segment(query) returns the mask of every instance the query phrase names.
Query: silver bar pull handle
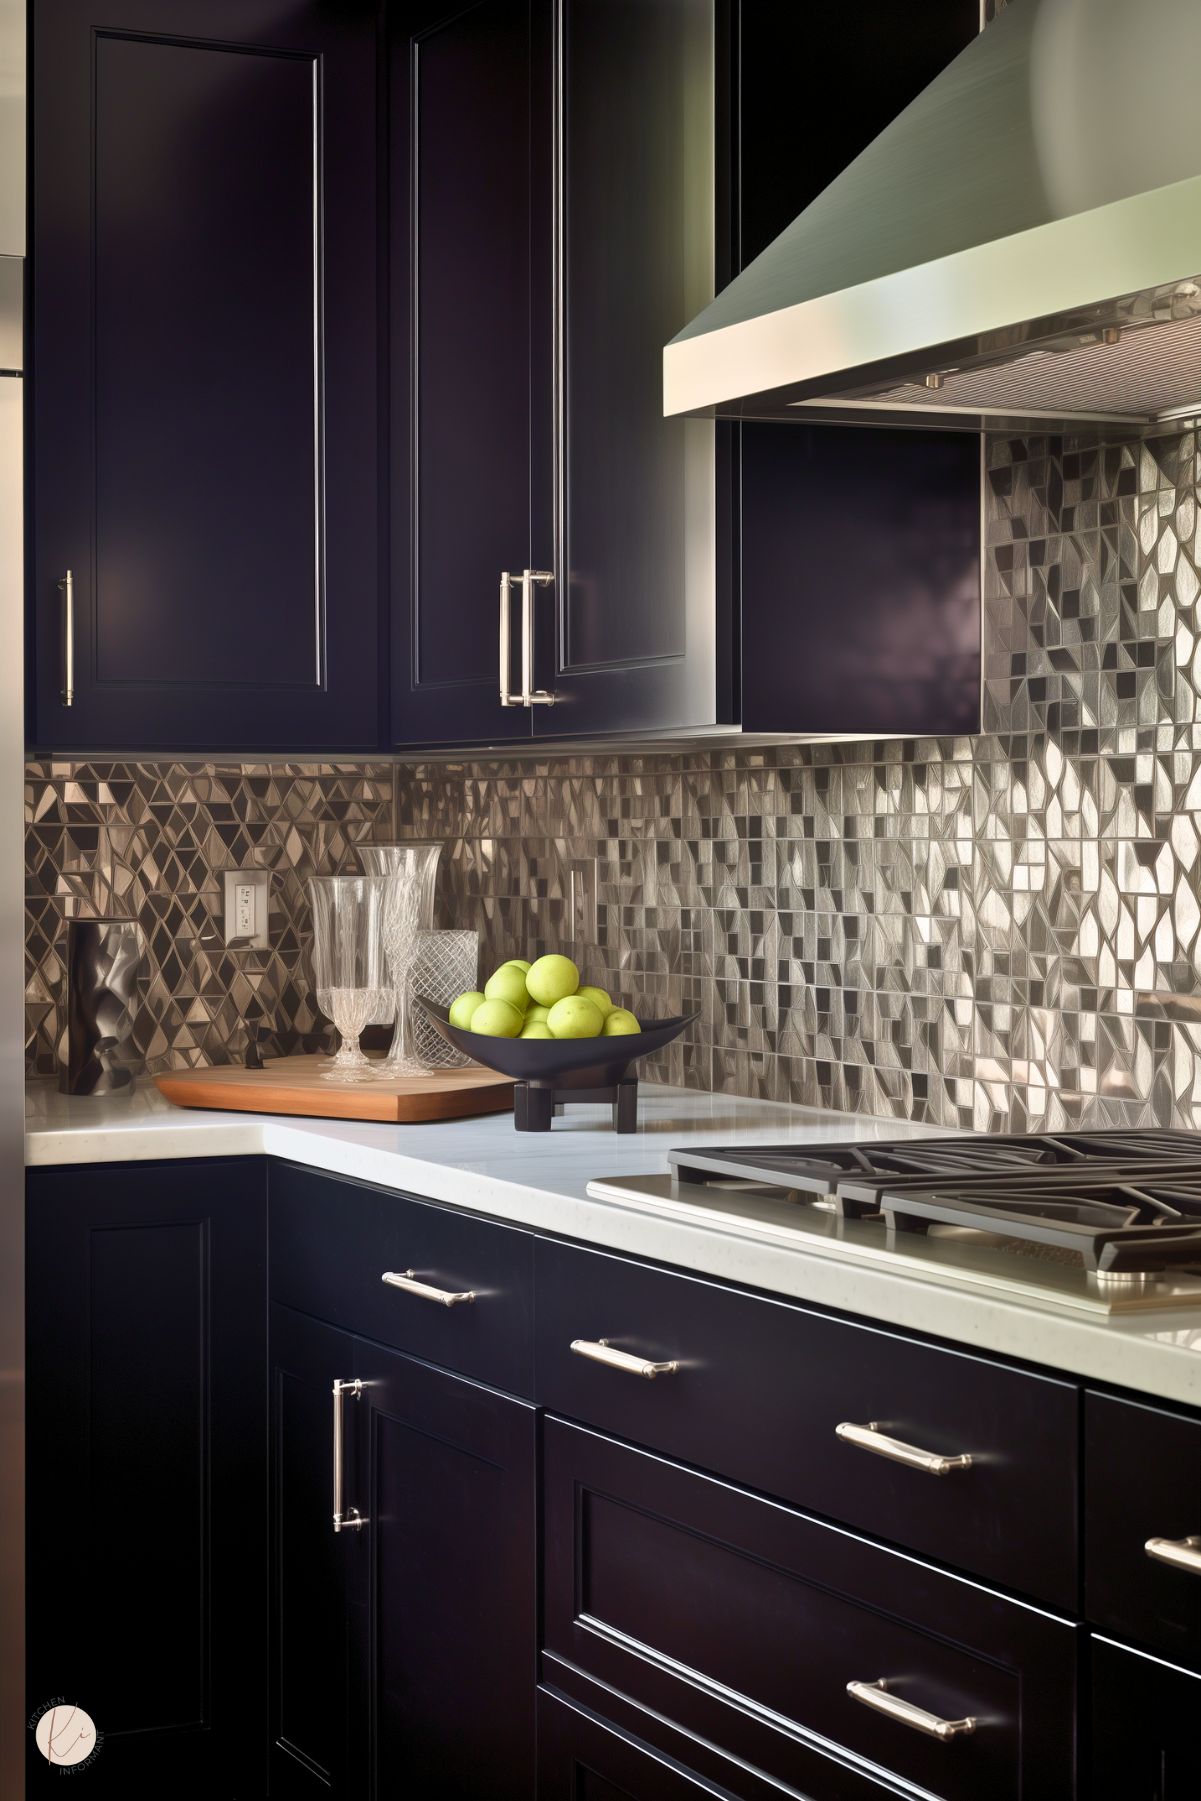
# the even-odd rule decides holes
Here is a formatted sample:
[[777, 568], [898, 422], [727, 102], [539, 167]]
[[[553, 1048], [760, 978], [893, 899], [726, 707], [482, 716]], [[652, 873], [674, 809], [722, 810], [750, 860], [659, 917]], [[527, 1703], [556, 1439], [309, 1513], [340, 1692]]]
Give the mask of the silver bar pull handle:
[[955, 1720], [945, 1720], [890, 1692], [886, 1678], [873, 1682], [851, 1681], [846, 1684], [846, 1692], [854, 1699], [897, 1722], [943, 1742], [970, 1735], [976, 1730], [977, 1720], [971, 1716]]
[[74, 615], [73, 572], [69, 568], [57, 585], [61, 598], [61, 626], [60, 633], [61, 655], [61, 680], [60, 701], [63, 706], [70, 707], [74, 704]]
[[972, 1457], [967, 1454], [948, 1456], [926, 1451], [889, 1436], [877, 1421], [863, 1425], [843, 1422], [837, 1425], [836, 1434], [841, 1440], [890, 1460], [935, 1476], [942, 1476], [972, 1468]]
[[553, 705], [556, 697], [545, 689], [534, 689], [533, 590], [535, 585], [545, 586], [554, 581], [553, 572], [525, 569], [522, 574], [522, 683], [521, 704], [528, 708], [539, 705]]
[[499, 596], [499, 704], [506, 709], [524, 704], [521, 697], [513, 693], [510, 686], [511, 654], [511, 615], [512, 577], [509, 571], [501, 573]]
[[1195, 1575], [1201, 1576], [1201, 1535], [1191, 1535], [1179, 1540], [1172, 1540], [1160, 1537], [1153, 1537], [1147, 1540], [1144, 1548], [1147, 1555], [1155, 1560]]
[[335, 1380], [333, 1384], [333, 1530], [336, 1535], [346, 1530], [357, 1530], [366, 1523], [356, 1507], [344, 1508], [344, 1438], [343, 1395], [349, 1393], [358, 1400], [364, 1386], [359, 1378], [348, 1381]]
[[475, 1291], [452, 1292], [438, 1288], [418, 1280], [413, 1269], [400, 1272], [384, 1272], [381, 1279], [386, 1284], [423, 1299], [448, 1308], [461, 1304], [474, 1302], [477, 1297]]
[[578, 1339], [571, 1341], [570, 1348], [574, 1354], [615, 1369], [647, 1379], [653, 1379], [661, 1375], [676, 1373], [680, 1366], [677, 1360], [654, 1362], [614, 1348], [606, 1338], [593, 1341]]

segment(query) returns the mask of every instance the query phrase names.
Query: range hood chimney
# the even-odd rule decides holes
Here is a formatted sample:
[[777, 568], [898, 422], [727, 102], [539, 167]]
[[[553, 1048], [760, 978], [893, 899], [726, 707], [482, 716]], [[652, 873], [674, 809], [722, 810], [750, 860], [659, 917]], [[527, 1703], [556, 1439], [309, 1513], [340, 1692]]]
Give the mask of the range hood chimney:
[[1027, 430], [1116, 425], [1135, 434], [1169, 430], [1201, 417], [1201, 133], [1197, 129], [1196, 89], [1201, 63], [1201, 0], [1011, 0], [1006, 10], [751, 264], [665, 348], [665, 413], [744, 418], [833, 419], [847, 423]]

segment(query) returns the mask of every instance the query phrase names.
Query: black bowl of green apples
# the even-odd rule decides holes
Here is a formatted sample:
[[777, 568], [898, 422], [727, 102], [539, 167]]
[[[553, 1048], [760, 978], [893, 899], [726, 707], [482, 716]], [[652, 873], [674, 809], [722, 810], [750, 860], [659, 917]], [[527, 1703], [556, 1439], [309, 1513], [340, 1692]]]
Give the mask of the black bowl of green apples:
[[698, 1016], [694, 1014], [655, 1020], [616, 1004], [603, 988], [581, 983], [579, 966], [568, 956], [552, 953], [533, 960], [511, 959], [494, 971], [483, 988], [459, 995], [447, 1009], [423, 999], [419, 1002], [434, 1026], [451, 1044], [475, 1061], [521, 1082], [553, 1083], [557, 1087], [608, 1087], [623, 1079], [631, 1063], [673, 1041]]

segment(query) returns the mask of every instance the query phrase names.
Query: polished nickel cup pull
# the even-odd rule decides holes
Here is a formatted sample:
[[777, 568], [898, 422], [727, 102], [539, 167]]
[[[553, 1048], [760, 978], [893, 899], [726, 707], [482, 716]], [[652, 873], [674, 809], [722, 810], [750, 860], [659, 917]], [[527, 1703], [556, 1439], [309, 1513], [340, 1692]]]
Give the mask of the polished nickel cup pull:
[[618, 1370], [652, 1380], [660, 1375], [676, 1373], [680, 1366], [677, 1360], [657, 1362], [650, 1361], [622, 1351], [614, 1347], [605, 1338], [595, 1341], [571, 1340], [570, 1349], [575, 1354]]
[[359, 1378], [348, 1381], [334, 1380], [333, 1387], [333, 1528], [336, 1535], [345, 1530], [357, 1530], [366, 1523], [357, 1508], [344, 1509], [344, 1442], [343, 1395], [348, 1392], [357, 1400], [361, 1394], [363, 1385]]
[[1172, 1540], [1160, 1537], [1152, 1537], [1146, 1541], [1144, 1549], [1149, 1557], [1177, 1569], [1201, 1576], [1201, 1536], [1191, 1535], [1179, 1540]]
[[897, 1722], [943, 1742], [970, 1735], [976, 1730], [977, 1721], [973, 1716], [954, 1720], [945, 1720], [891, 1693], [884, 1678], [874, 1682], [850, 1681], [846, 1686], [848, 1694], [854, 1699]]
[[474, 1302], [477, 1298], [475, 1290], [453, 1292], [440, 1289], [418, 1280], [413, 1269], [400, 1272], [384, 1272], [381, 1279], [385, 1284], [448, 1308], [460, 1304]]
[[926, 1451], [889, 1436], [876, 1421], [864, 1425], [843, 1422], [836, 1426], [836, 1435], [846, 1442], [890, 1460], [935, 1476], [941, 1476], [969, 1469], [973, 1463], [969, 1454], [946, 1456]]

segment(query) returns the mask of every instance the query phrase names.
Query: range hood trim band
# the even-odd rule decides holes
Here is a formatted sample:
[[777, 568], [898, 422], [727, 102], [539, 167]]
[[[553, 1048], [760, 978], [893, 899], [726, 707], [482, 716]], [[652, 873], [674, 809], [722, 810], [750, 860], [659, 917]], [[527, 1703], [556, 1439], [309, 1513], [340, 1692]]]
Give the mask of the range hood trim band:
[[856, 384], [855, 372], [900, 360], [936, 362], [932, 347], [1017, 329], [1034, 316], [1104, 312], [1103, 294], [1115, 305], [1123, 298], [1196, 278], [1201, 271], [1201, 175], [1197, 175], [866, 282], [722, 327], [673, 340], [663, 352], [665, 415], [710, 415], [727, 405], [736, 416], [748, 416], [757, 400], [795, 406], [801, 399], [839, 399]]

